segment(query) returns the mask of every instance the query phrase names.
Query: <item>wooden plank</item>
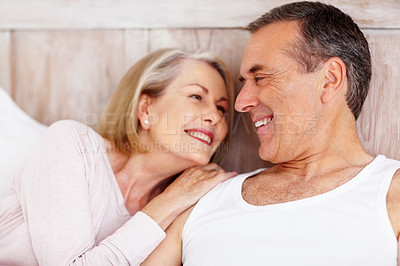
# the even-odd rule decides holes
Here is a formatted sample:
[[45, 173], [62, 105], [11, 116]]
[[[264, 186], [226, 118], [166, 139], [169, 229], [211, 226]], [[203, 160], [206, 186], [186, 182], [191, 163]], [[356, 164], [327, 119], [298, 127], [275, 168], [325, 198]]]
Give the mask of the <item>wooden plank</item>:
[[12, 92], [18, 105], [25, 111], [39, 122], [48, 125], [59, 119], [74, 119], [92, 125], [97, 122], [97, 117], [103, 109], [110, 96], [112, 89], [116, 86], [124, 71], [123, 58], [124, 54], [123, 45], [123, 31], [49, 31], [27, 32], [20, 31], [12, 33], [11, 39], [13, 50], [12, 54], [13, 66], [12, 72], [13, 80]]
[[368, 152], [374, 155], [383, 154], [388, 157], [400, 160], [400, 88], [399, 90], [400, 79], [399, 75], [400, 71], [400, 31], [396, 30], [386, 31], [369, 30], [365, 32], [370, 45], [373, 65], [373, 71], [369, 94], [368, 95], [361, 114], [358, 120], [358, 129], [361, 141]]
[[[175, 30], [83, 31], [59, 31], [15, 32], [11, 34], [11, 56], [13, 64], [11, 69], [12, 83], [12, 92], [18, 104], [29, 114], [42, 123], [49, 124], [58, 119], [69, 118], [87, 123], [89, 118], [100, 113], [114, 88], [128, 67], [148, 52], [160, 48], [173, 46], [191, 50], [203, 49], [214, 50], [231, 68], [235, 78], [237, 78], [241, 59], [241, 51], [247, 39], [247, 33], [238, 30], [206, 29], [181, 29]], [[400, 159], [400, 106], [400, 93], [398, 89], [400, 61], [400, 31], [396, 30], [379, 31], [375, 30], [366, 30], [372, 53], [374, 65], [371, 89], [358, 123], [360, 137], [367, 150], [374, 155], [381, 153], [393, 158]], [[265, 166], [258, 156], [258, 141], [252, 124], [246, 115], [237, 113], [234, 128], [234, 134], [227, 160], [223, 165], [226, 169], [242, 172]], [[236, 83], [236, 90], [240, 90], [240, 85]]]
[[11, 89], [11, 75], [10, 68], [11, 70], [10, 51], [10, 32], [8, 31], [0, 31], [0, 88], [2, 88], [9, 93], [10, 93]]
[[249, 36], [247, 32], [240, 30], [207, 29], [206, 29], [178, 29], [174, 30], [151, 30], [149, 34], [149, 51], [153, 51], [157, 49], [168, 47], [177, 47], [189, 51], [205, 50], [214, 52], [224, 60], [230, 68], [235, 79], [237, 81], [236, 77], [238, 77], [242, 51]]
[[126, 30], [124, 33], [124, 52], [125, 54], [123, 59], [125, 64], [124, 72], [126, 71], [135, 63], [140, 59], [148, 54], [149, 50], [148, 44], [149, 40], [149, 34], [148, 30]]
[[[241, 85], [238, 81], [242, 50], [248, 38], [248, 33], [240, 30], [206, 29], [181, 29], [179, 30], [151, 30], [149, 36], [149, 51], [153, 51], [160, 48], [173, 47], [180, 48], [189, 51], [194, 51], [203, 50], [212, 51], [224, 60], [231, 70], [235, 81], [235, 86], [236, 94], [240, 91]], [[258, 157], [258, 151], [259, 143], [252, 123], [248, 114], [235, 113], [235, 122], [233, 126], [233, 137], [226, 160], [222, 165], [226, 169], [241, 172], [245, 172], [268, 165]]]
[[[135, 0], [104, 0], [100, 1], [80, 0], [0, 0], [0, 29], [111, 29], [176, 28], [235, 28], [244, 26], [272, 8], [293, 1], [287, 0], [276, 0], [272, 1], [258, 0], [238, 0], [234, 1], [222, 0], [217, 1], [211, 0], [172, 0], [168, 1], [160, 0], [149, 0], [145, 1]], [[325, 0], [321, 2], [331, 3], [352, 15], [362, 28], [400, 28], [400, 5], [398, 0], [356, 0], [352, 1], [344, 0]]]

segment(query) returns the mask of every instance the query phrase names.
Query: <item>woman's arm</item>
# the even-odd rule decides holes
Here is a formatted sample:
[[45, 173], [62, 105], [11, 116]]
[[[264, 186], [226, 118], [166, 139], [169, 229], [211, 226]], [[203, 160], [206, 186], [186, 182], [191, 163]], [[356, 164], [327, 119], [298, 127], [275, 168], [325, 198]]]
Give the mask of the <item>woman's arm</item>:
[[77, 140], [77, 135], [88, 129], [84, 126], [75, 122], [66, 121], [53, 125], [49, 130], [40, 150], [24, 169], [18, 187], [20, 188], [19, 195], [22, 209], [29, 232], [34, 253], [39, 265], [139, 265], [165, 237], [164, 231], [179, 214], [197, 202], [200, 198], [217, 184], [235, 175], [237, 173], [227, 173], [222, 170], [215, 171], [216, 165], [212, 164], [204, 167], [196, 167], [186, 171], [179, 177], [161, 194], [155, 198], [138, 213], [133, 216], [129, 221], [96, 246], [96, 226], [91, 213], [93, 201], [90, 194], [90, 183], [87, 178], [83, 155], [84, 145]]
[[[161, 242], [165, 235], [162, 229], [149, 217], [142, 213], [136, 214], [115, 232], [96, 245], [98, 220], [94, 219], [97, 209], [100, 213], [102, 206], [92, 200], [90, 187], [94, 185], [93, 180], [89, 182], [86, 172], [90, 172], [85, 163], [84, 151], [86, 147], [78, 139], [82, 137], [88, 129], [75, 122], [65, 121], [52, 125], [47, 132], [39, 150], [23, 169], [20, 177], [16, 182], [17, 191], [35, 257], [39, 265], [138, 265]], [[109, 191], [103, 191], [104, 197], [108, 197]]]
[[192, 207], [183, 213], [171, 224], [166, 231], [167, 236], [161, 243], [150, 255], [141, 265], [146, 266], [161, 266], [159, 265], [175, 266], [173, 265], [180, 266], [182, 263], [182, 231], [185, 223], [194, 207]]

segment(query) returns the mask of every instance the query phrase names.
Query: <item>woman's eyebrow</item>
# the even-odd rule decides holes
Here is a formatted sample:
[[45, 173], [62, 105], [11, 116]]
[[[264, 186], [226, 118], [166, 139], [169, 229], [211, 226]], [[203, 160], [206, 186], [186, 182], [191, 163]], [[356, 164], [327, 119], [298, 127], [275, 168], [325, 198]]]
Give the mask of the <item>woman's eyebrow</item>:
[[222, 97], [218, 100], [217, 101], [217, 102], [224, 101], [228, 101], [228, 99], [224, 97]]
[[[209, 90], [205, 87], [201, 85], [198, 83], [190, 83], [192, 84], [188, 84], [188, 86], [192, 85], [199, 86], [203, 90], [205, 94], [208, 94], [209, 92]], [[224, 97], [222, 97], [218, 100], [217, 99], [218, 103], [220, 101], [228, 101], [228, 99]]]
[[208, 94], [209, 92], [209, 90], [205, 87], [201, 85], [198, 83], [190, 83], [192, 84], [188, 84], [188, 86], [195, 85], [195, 86], [199, 86], [203, 90], [205, 94]]

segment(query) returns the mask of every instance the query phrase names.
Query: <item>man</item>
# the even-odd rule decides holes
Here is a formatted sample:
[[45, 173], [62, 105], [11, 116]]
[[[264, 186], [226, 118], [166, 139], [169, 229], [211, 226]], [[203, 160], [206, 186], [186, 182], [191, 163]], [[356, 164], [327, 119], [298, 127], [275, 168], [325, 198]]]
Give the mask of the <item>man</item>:
[[247, 26], [251, 34], [244, 50], [241, 68], [243, 87], [236, 101], [236, 111], [249, 112], [255, 125], [260, 143], [259, 154], [262, 159], [274, 163], [275, 167], [241, 175], [218, 186], [199, 201], [195, 207], [177, 219], [167, 232], [168, 237], [148, 261], [168, 265], [180, 265], [181, 261], [186, 265], [396, 265], [400, 222], [400, 162], [380, 156], [374, 158], [363, 149], [356, 131], [356, 121], [367, 93], [371, 74], [371, 60], [366, 39], [351, 18], [332, 6], [314, 2], [298, 2], [275, 8]]

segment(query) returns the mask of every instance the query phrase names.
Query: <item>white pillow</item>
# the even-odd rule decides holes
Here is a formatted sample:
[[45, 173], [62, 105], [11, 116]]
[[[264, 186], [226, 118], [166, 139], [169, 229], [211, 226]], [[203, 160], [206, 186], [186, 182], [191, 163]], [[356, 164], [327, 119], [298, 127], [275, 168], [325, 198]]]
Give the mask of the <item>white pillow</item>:
[[38, 143], [40, 137], [47, 128], [30, 117], [17, 106], [7, 92], [0, 87], [0, 168], [0, 204], [3, 200], [8, 192], [12, 178], [21, 167], [28, 157], [33, 151]]

